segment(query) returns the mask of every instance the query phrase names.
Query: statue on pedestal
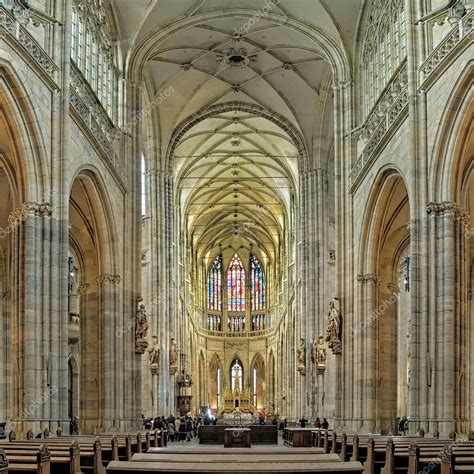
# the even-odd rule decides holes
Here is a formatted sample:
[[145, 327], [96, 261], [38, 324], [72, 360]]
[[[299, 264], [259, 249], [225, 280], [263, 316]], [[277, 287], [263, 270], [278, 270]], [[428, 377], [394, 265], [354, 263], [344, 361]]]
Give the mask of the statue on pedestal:
[[174, 375], [177, 372], [178, 368], [178, 353], [177, 348], [176, 341], [173, 337], [170, 342], [169, 357], [170, 375]]
[[305, 341], [302, 337], [297, 351], [298, 368], [297, 366], [298, 373], [299, 371], [301, 375], [306, 375], [306, 354]]
[[326, 340], [330, 349], [332, 350], [333, 354], [341, 354], [342, 350], [342, 344], [341, 340], [342, 318], [340, 311], [336, 308], [334, 302], [330, 302], [329, 307], [328, 321], [328, 325], [326, 333]]
[[313, 364], [315, 364], [318, 373], [322, 373], [325, 371], [327, 358], [327, 348], [323, 336], [319, 336], [313, 343], [312, 356], [311, 356]]
[[155, 375], [159, 373], [159, 357], [161, 352], [158, 344], [158, 340], [157, 336], [153, 336], [152, 339], [152, 343], [148, 351], [150, 365], [150, 369], [153, 375]]
[[146, 338], [148, 331], [148, 324], [146, 312], [145, 305], [141, 304], [135, 316], [135, 352], [143, 355], [148, 346], [148, 341], [147, 343]]

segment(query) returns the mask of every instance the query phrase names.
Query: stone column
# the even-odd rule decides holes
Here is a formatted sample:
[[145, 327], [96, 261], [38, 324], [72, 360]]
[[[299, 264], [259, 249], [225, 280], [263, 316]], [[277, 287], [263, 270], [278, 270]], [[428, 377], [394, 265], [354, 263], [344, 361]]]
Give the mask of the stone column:
[[359, 336], [362, 350], [359, 355], [362, 362], [361, 371], [358, 375], [362, 383], [362, 409], [360, 414], [363, 422], [362, 427], [362, 432], [374, 432], [376, 426], [377, 392], [377, 387], [378, 375], [377, 370], [378, 338], [378, 322], [376, 318], [377, 288], [380, 280], [378, 276], [373, 274], [366, 274], [364, 275], [359, 275], [357, 279], [363, 285], [362, 292], [362, 317]]
[[[6, 285], [1, 289], [3, 290], [0, 294], [0, 316], [1, 320], [0, 324], [1, 332], [0, 345], [1, 349], [0, 356], [0, 420], [5, 421], [9, 419], [10, 415], [11, 398], [10, 394], [12, 381], [11, 376], [11, 345], [10, 341], [11, 327], [11, 291], [5, 289]], [[4, 274], [5, 282], [7, 284], [6, 277]]]
[[174, 376], [170, 375], [169, 364], [170, 337], [176, 337], [179, 348], [183, 347], [178, 339], [175, 327], [175, 318], [179, 310], [176, 298], [175, 283], [177, 263], [174, 258], [173, 243], [174, 230], [173, 185], [173, 177], [167, 172], [155, 169], [150, 172], [150, 233], [149, 237], [151, 257], [149, 267], [149, 294], [144, 296], [150, 318], [150, 333], [157, 335], [161, 350], [160, 363], [161, 369], [158, 384], [158, 392], [157, 397], [154, 401], [157, 413], [174, 413], [175, 403], [175, 389]]
[[[29, 429], [36, 431], [64, 422], [62, 408], [58, 401], [67, 387], [63, 386], [64, 379], [59, 369], [61, 357], [67, 357], [67, 351], [62, 352], [62, 346], [67, 344], [67, 312], [63, 313], [59, 321], [51, 319], [50, 313], [44, 313], [43, 308], [55, 308], [65, 295], [49, 293], [49, 279], [51, 275], [40, 262], [50, 258], [51, 206], [47, 203], [26, 202], [9, 216], [9, 225], [12, 233], [13, 259], [16, 263], [12, 277], [12, 317], [11, 334], [12, 373], [13, 398], [10, 413], [13, 428], [21, 435]], [[50, 302], [45, 307], [44, 294], [49, 295]], [[63, 276], [67, 279], [67, 265]], [[58, 229], [57, 239], [61, 235]]]
[[[301, 191], [302, 218], [301, 223], [302, 227], [301, 260], [302, 283], [300, 292], [301, 296], [301, 334], [307, 342], [307, 354], [313, 341], [325, 332], [325, 319], [326, 313], [324, 309], [328, 302], [324, 300], [327, 287], [325, 280], [327, 260], [327, 229], [329, 225], [327, 209], [327, 171], [319, 168], [306, 171], [302, 174]], [[322, 399], [331, 400], [329, 396], [324, 397], [324, 386], [317, 385], [316, 373], [308, 359], [303, 395], [303, 406], [307, 406], [305, 414], [313, 418], [327, 410], [322, 404]], [[318, 377], [319, 381], [323, 377]]]
[[465, 290], [466, 271], [463, 272], [466, 249], [466, 230], [470, 217], [455, 202], [442, 202], [440, 203], [430, 203], [427, 208], [431, 233], [435, 242], [434, 253], [435, 257], [430, 266], [430, 277], [436, 290], [436, 298], [432, 303], [432, 318], [439, 329], [436, 333], [435, 392], [431, 398], [433, 403], [437, 408], [434, 419], [430, 420], [440, 432], [446, 434], [454, 430], [461, 432], [467, 428], [465, 406], [470, 402], [466, 399], [468, 352], [468, 340], [465, 334], [468, 326], [467, 301], [468, 294]]
[[120, 349], [119, 345], [122, 338], [118, 338], [115, 333], [118, 310], [118, 285], [121, 281], [121, 276], [107, 273], [98, 276], [96, 280], [98, 291], [98, 302], [100, 323], [99, 327], [100, 335], [99, 348], [100, 346], [99, 373], [100, 378], [99, 385], [99, 430], [111, 431], [121, 429], [117, 423], [119, 419], [117, 409], [118, 399], [121, 395], [117, 385], [124, 382], [120, 375], [123, 367], [120, 363], [119, 357]]

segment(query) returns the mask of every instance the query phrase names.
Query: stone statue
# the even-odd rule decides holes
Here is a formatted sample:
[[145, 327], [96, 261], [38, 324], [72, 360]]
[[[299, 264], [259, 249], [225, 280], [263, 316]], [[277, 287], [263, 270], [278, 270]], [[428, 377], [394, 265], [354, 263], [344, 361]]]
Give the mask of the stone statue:
[[148, 324], [146, 311], [145, 306], [144, 304], [141, 304], [136, 314], [136, 338], [139, 339], [146, 338], [148, 330]]
[[342, 319], [340, 311], [336, 308], [334, 302], [330, 302], [329, 306], [328, 325], [326, 333], [326, 340], [330, 349], [331, 349], [334, 354], [340, 354], [342, 351], [341, 335]]
[[169, 355], [170, 374], [172, 375], [176, 373], [178, 368], [178, 353], [177, 348], [176, 341], [173, 337], [170, 342]]
[[135, 316], [135, 339], [136, 343], [135, 352], [143, 355], [148, 346], [148, 341], [147, 343], [146, 338], [148, 331], [148, 323], [145, 305], [141, 304]]
[[312, 361], [316, 366], [317, 372], [324, 372], [326, 367], [327, 355], [327, 348], [323, 336], [319, 336], [313, 343], [312, 354]]
[[155, 336], [153, 336], [152, 341], [152, 343], [148, 351], [150, 365], [150, 369], [153, 374], [158, 374], [159, 370], [159, 358], [161, 351], [158, 344], [158, 338]]
[[302, 337], [297, 351], [298, 366], [297, 369], [300, 373], [302, 375], [306, 375], [306, 354], [305, 341]]

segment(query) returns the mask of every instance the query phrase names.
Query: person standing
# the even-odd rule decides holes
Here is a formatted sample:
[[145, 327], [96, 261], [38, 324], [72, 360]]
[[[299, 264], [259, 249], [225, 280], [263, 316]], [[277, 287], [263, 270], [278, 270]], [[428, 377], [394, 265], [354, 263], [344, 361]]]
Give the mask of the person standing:
[[320, 429], [321, 427], [321, 422], [319, 417], [317, 417], [314, 423], [314, 427]]
[[308, 421], [303, 415], [302, 417], [299, 421], [300, 426], [301, 428], [305, 428]]
[[329, 428], [329, 424], [326, 418], [323, 418], [323, 420], [321, 424], [321, 428], [327, 430]]

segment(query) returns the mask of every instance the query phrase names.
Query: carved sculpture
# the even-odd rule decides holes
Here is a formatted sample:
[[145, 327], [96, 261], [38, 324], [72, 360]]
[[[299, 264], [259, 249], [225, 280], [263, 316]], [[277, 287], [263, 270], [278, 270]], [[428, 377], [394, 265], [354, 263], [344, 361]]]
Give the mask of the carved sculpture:
[[300, 374], [302, 375], [306, 375], [306, 353], [305, 340], [302, 338], [299, 345], [297, 352], [298, 365], [297, 369]]
[[328, 325], [326, 334], [326, 340], [330, 349], [332, 350], [333, 354], [341, 354], [342, 350], [341, 336], [342, 320], [341, 313], [335, 306], [334, 302], [330, 302], [329, 306]]
[[158, 344], [158, 340], [157, 336], [153, 336], [152, 339], [152, 343], [148, 351], [150, 365], [150, 369], [153, 375], [160, 373], [159, 372], [159, 359], [161, 351]]
[[145, 305], [141, 304], [136, 314], [135, 319], [135, 352], [143, 355], [148, 346], [148, 341], [147, 343], [146, 338], [148, 331], [148, 322], [146, 312]]
[[312, 361], [316, 366], [317, 372], [321, 373], [325, 371], [327, 359], [327, 348], [323, 336], [319, 336], [317, 340], [314, 341], [313, 345], [312, 354], [311, 359], [312, 357]]
[[177, 348], [176, 341], [173, 337], [170, 342], [169, 355], [170, 374], [172, 375], [176, 373], [178, 369], [178, 353]]

